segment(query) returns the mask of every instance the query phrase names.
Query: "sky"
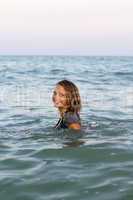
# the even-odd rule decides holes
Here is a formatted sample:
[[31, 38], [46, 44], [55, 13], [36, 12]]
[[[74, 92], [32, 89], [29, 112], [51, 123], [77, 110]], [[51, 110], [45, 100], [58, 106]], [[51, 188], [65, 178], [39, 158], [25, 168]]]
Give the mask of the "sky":
[[133, 0], [0, 0], [0, 55], [126, 55], [133, 56]]

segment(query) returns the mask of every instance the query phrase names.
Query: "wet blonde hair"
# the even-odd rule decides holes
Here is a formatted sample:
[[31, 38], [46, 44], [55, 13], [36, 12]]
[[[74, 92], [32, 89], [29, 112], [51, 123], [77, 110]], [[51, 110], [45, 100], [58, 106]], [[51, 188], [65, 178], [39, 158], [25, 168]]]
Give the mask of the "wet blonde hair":
[[77, 87], [73, 82], [66, 80], [61, 80], [63, 81], [59, 81], [56, 85], [60, 85], [65, 89], [66, 93], [66, 98], [67, 110], [74, 113], [74, 112], [78, 112], [79, 113], [81, 109], [81, 99], [78, 88]]

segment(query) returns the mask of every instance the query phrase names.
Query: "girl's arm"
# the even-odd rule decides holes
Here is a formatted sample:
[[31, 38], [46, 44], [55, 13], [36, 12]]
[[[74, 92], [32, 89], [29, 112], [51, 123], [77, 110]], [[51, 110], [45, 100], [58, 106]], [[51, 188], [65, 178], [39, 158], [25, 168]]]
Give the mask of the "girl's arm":
[[67, 127], [71, 129], [80, 130], [81, 129], [81, 125], [78, 123], [72, 123]]

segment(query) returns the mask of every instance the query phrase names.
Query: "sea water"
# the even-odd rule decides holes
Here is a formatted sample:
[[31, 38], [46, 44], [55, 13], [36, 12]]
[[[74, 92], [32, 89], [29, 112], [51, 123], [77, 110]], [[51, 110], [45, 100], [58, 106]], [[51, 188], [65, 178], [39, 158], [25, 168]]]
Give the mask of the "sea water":
[[[91, 57], [87, 56], [1, 56], [0, 59], [0, 200], [89, 200], [133, 200], [133, 57], [106, 57], [95, 56]], [[54, 127], [58, 120], [59, 114], [52, 101], [52, 93], [56, 83], [64, 78], [73, 81], [79, 88], [82, 101], [81, 120], [82, 118], [82, 129], [79, 133], [69, 130], [55, 130]]]

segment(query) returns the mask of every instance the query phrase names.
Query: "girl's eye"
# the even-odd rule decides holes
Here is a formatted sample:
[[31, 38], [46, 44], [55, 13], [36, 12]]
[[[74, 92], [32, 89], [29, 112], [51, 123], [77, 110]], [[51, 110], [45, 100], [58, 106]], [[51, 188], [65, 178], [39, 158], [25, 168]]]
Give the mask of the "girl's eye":
[[55, 90], [53, 93], [55, 96], [57, 94]]
[[60, 94], [60, 97], [65, 97], [65, 95], [64, 94]]

